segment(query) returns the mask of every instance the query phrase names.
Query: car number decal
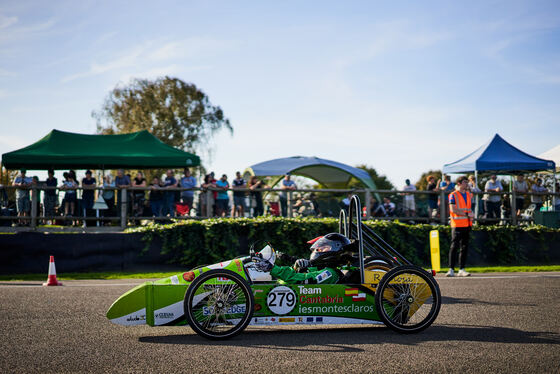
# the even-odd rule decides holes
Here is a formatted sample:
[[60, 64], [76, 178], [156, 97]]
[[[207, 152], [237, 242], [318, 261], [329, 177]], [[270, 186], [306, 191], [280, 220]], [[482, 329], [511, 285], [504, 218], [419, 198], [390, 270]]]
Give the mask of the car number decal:
[[281, 315], [286, 314], [292, 311], [296, 304], [297, 298], [295, 292], [291, 288], [284, 286], [277, 286], [270, 291], [267, 296], [267, 305], [270, 311], [276, 314]]

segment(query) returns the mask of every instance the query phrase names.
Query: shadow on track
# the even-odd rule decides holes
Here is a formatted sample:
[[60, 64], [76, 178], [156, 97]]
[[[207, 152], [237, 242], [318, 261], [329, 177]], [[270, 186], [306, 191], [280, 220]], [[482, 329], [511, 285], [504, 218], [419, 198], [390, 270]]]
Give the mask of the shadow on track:
[[385, 327], [363, 327], [353, 328], [284, 330], [280, 327], [276, 330], [264, 330], [256, 328], [251, 328], [246, 330], [238, 336], [226, 341], [213, 341], [207, 340], [197, 335], [182, 335], [150, 336], [140, 337], [139, 341], [143, 343], [196, 345], [229, 346], [249, 346], [255, 348], [260, 348], [286, 350], [298, 350], [309, 346], [309, 352], [360, 352], [364, 350], [353, 346], [365, 344], [381, 344], [415, 345], [427, 342], [448, 341], [471, 342], [511, 343], [534, 344], [560, 344], [560, 334], [545, 332], [533, 332], [501, 327], [461, 325], [433, 325], [429, 329], [417, 334], [406, 335], [396, 333]]
[[446, 296], [442, 296], [442, 304], [459, 304], [480, 305], [484, 305], [507, 306], [537, 306], [537, 304], [531, 303], [526, 303], [514, 302], [516, 303], [508, 302], [492, 302], [484, 301], [472, 298], [459, 298]]

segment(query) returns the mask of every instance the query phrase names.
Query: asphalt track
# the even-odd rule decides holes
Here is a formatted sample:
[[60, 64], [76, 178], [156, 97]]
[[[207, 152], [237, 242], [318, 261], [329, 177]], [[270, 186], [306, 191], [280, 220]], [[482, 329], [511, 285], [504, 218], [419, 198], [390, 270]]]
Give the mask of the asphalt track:
[[40, 283], [26, 282], [0, 282], [0, 373], [126, 372], [183, 373], [281, 373], [294, 372], [317, 373], [331, 372], [444, 373], [560, 373], [560, 273], [527, 273], [516, 274], [475, 275], [469, 278], [438, 278], [443, 297], [442, 309], [434, 325], [423, 332], [413, 335], [400, 335], [382, 326], [267, 327], [263, 328], [249, 327], [244, 333], [228, 341], [214, 342], [198, 337], [189, 327], [125, 327], [112, 324], [105, 317], [104, 312], [118, 296], [142, 281], [132, 280], [104, 281], [67, 281], [63, 287], [39, 287]]

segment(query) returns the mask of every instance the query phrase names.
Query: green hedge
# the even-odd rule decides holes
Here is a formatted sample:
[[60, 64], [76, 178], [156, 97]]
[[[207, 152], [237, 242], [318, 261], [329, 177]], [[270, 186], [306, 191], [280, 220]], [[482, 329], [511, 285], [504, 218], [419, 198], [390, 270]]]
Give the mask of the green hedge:
[[[338, 230], [338, 221], [333, 218], [291, 218], [263, 217], [253, 219], [221, 219], [191, 220], [165, 225], [157, 224], [130, 229], [126, 232], [141, 232], [147, 249], [151, 246], [160, 246], [162, 254], [171, 259], [168, 262], [190, 267], [202, 264], [208, 264], [247, 254], [250, 244], [259, 241], [268, 241], [278, 250], [299, 257], [309, 257], [309, 246], [306, 242], [314, 237]], [[478, 226], [473, 230], [469, 255], [469, 264], [475, 262], [480, 265], [504, 265], [536, 263], [541, 264], [557, 261], [560, 257], [560, 230], [539, 226], [518, 227], [506, 226]], [[439, 230], [442, 265], [446, 264], [450, 238], [450, 226], [421, 224], [411, 225], [393, 221], [368, 221], [364, 223], [372, 228], [385, 240], [416, 265], [429, 265], [429, 232], [435, 229]]]

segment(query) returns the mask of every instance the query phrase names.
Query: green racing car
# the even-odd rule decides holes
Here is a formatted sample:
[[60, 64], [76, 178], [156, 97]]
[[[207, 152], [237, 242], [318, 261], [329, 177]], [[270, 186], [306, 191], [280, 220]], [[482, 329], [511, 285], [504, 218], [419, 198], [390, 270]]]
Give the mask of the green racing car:
[[117, 324], [124, 325], [176, 326], [189, 325], [197, 334], [210, 339], [226, 339], [240, 333], [249, 325], [384, 324], [397, 332], [406, 333], [418, 332], [430, 326], [438, 315], [441, 304], [441, 294], [433, 274], [413, 265], [367, 226], [361, 223], [359, 198], [353, 196], [348, 215], [341, 211], [338, 231], [353, 240], [353, 245], [346, 250], [333, 253], [312, 266], [322, 268], [337, 262], [341, 277], [336, 284], [289, 284], [272, 278], [270, 274], [257, 268], [256, 261], [264, 259], [273, 264], [277, 261], [278, 253], [268, 243], [257, 253], [207, 266], [203, 266], [156, 281], [144, 283], [125, 293], [114, 302], [107, 312], [108, 319]]

